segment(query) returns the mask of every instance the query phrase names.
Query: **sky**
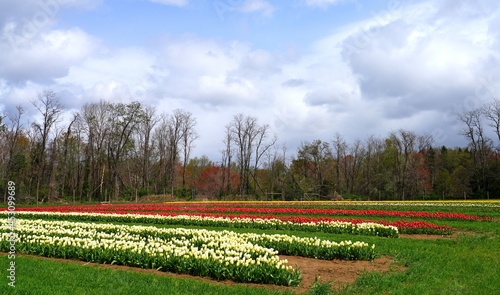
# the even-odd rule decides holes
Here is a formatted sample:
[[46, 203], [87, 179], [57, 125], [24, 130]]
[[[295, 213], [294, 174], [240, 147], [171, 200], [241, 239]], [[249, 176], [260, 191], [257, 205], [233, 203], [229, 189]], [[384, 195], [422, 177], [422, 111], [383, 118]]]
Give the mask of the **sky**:
[[386, 137], [389, 132], [402, 129], [431, 134], [436, 146], [466, 146], [466, 140], [459, 134], [462, 127], [455, 114], [481, 106], [500, 96], [500, 2], [495, 0], [389, 1], [338, 0], [72, 0], [0, 0], [0, 112], [9, 113], [19, 104], [26, 109], [26, 124], [37, 120], [37, 112], [31, 103], [44, 90], [56, 91], [68, 116], [86, 104], [102, 100], [125, 103], [136, 101], [156, 108], [158, 113], [170, 113], [177, 108], [189, 111], [196, 117], [198, 137], [192, 156], [208, 155], [214, 161], [219, 160], [226, 125], [239, 113], [257, 118], [260, 124], [268, 124], [280, 143], [286, 145], [289, 153], [296, 153], [299, 143], [316, 140], [331, 141], [338, 132], [350, 143], [357, 139], [366, 140], [369, 136]]

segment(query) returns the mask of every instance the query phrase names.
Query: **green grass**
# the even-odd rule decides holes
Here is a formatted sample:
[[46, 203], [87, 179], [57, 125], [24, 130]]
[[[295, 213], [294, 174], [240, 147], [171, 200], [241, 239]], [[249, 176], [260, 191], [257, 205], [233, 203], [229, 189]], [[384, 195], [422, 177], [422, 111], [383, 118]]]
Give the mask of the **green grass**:
[[[252, 295], [291, 294], [290, 292], [278, 291], [272, 291], [262, 288], [254, 288], [240, 285], [226, 286], [219, 284], [205, 282], [195, 279], [184, 279], [122, 270], [110, 269], [90, 265], [82, 262], [76, 263], [55, 261], [30, 257], [19, 256], [15, 258], [16, 264], [16, 277], [15, 288], [8, 286], [8, 279], [3, 274], [0, 287], [0, 294], [38, 294], [63, 295], [72, 294], [76, 295], [91, 294], [121, 295], [126, 294], [209, 294], [217, 295], [222, 294], [247, 294]], [[6, 269], [10, 261], [6, 255], [0, 255], [0, 264]]]
[[342, 294], [496, 294], [500, 288], [500, 240], [485, 235], [479, 236], [471, 236], [467, 235], [454, 240], [420, 240], [402, 239], [377, 243], [379, 253], [383, 255], [391, 255], [408, 268], [406, 272], [393, 275], [383, 275], [376, 273], [370, 273], [357, 280], [354, 284], [337, 293]]
[[332, 294], [486, 294], [496, 294], [500, 288], [500, 237], [498, 229], [498, 223], [488, 222], [465, 222], [453, 222], [455, 227], [471, 228], [471, 224], [475, 224], [479, 232], [468, 232], [459, 234], [457, 238], [451, 239], [424, 240], [403, 238], [397, 239], [386, 239], [374, 237], [368, 237], [363, 240], [367, 242], [376, 244], [379, 255], [391, 256], [402, 265], [407, 267], [407, 272], [388, 275], [376, 273], [369, 273], [357, 280], [354, 284]]

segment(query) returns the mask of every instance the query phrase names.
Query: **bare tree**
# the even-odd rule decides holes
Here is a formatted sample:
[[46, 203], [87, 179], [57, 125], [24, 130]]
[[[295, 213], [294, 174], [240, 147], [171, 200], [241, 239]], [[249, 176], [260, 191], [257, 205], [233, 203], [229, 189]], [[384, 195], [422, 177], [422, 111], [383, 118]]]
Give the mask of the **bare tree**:
[[363, 161], [363, 156], [365, 152], [362, 144], [360, 140], [356, 139], [350, 148], [350, 152], [348, 156], [347, 156], [345, 160], [347, 167], [346, 188], [349, 193], [354, 193], [356, 179], [360, 170], [362, 161]]
[[84, 172], [90, 168], [90, 162], [86, 157], [85, 153], [88, 141], [85, 140], [86, 129], [87, 125], [82, 117], [82, 112], [73, 113], [73, 118], [65, 134], [63, 156], [65, 168], [63, 171], [65, 173], [63, 177], [64, 179], [63, 185], [61, 188], [61, 194], [72, 195], [73, 197], [73, 202], [76, 202], [76, 196], [78, 195], [80, 203], [82, 200], [84, 185]]
[[421, 152], [421, 151], [425, 151], [430, 149], [434, 143], [434, 139], [432, 135], [428, 133], [423, 133], [425, 134], [418, 135], [417, 138], [417, 150]]
[[110, 103], [102, 100], [98, 103], [87, 104], [83, 106], [79, 119], [79, 124], [87, 138], [87, 142], [85, 156], [86, 167], [83, 178], [82, 190], [85, 190], [90, 202], [93, 196], [97, 196], [99, 198], [103, 198], [104, 194], [104, 179], [106, 164], [106, 142], [111, 131], [110, 120], [112, 115]]
[[255, 151], [254, 164], [253, 168], [250, 172], [256, 186], [263, 195], [265, 195], [265, 191], [261, 187], [258, 180], [257, 174], [262, 156], [272, 147], [274, 146], [277, 140], [277, 136], [275, 135], [270, 138], [268, 136], [269, 125], [266, 124], [259, 127], [258, 134], [256, 138]]
[[489, 121], [488, 125], [492, 127], [499, 141], [499, 147], [498, 147], [500, 150], [500, 100], [496, 99], [490, 103], [483, 108], [483, 112], [485, 116]]
[[[169, 174], [170, 176], [169, 169], [170, 158], [169, 155], [169, 144], [170, 120], [169, 116], [165, 114], [160, 114], [160, 120], [158, 126], [154, 129], [153, 134], [153, 146], [155, 151], [155, 155], [154, 157], [157, 163], [156, 167], [157, 171], [156, 176], [159, 187], [165, 188], [167, 185]], [[166, 194], [164, 190], [160, 192]]]
[[250, 189], [249, 177], [250, 173], [250, 163], [253, 151], [253, 146], [255, 138], [257, 135], [257, 118], [249, 116], [245, 116], [241, 113], [234, 116], [230, 129], [232, 140], [236, 145], [238, 149], [237, 158], [239, 162], [240, 176], [241, 181], [240, 190], [240, 194], [248, 194]]
[[[3, 120], [6, 116], [0, 113], [0, 179], [2, 179], [6, 182], [4, 184], [9, 181], [8, 174], [8, 172], [9, 174], [7, 162], [9, 161], [8, 157], [7, 128]], [[4, 202], [8, 201], [7, 200], [7, 191], [5, 191], [4, 194]]]
[[412, 157], [415, 150], [417, 139], [417, 135], [411, 131], [400, 129], [400, 130], [391, 132], [389, 137], [392, 147], [396, 150], [395, 161], [393, 166], [394, 170], [395, 184], [396, 188], [395, 193], [403, 200], [405, 200], [406, 195], [412, 194], [408, 192], [409, 173], [413, 167]]
[[157, 116], [155, 108], [149, 106], [144, 108], [144, 115], [142, 119], [139, 124], [139, 130], [138, 134], [139, 140], [139, 146], [142, 151], [142, 187], [149, 191], [149, 177], [150, 173], [151, 151], [151, 140], [152, 132], [154, 127], [161, 119]]
[[1, 115], [0, 113], [0, 132], [4, 132], [6, 129], [5, 123], [3, 123], [3, 121], [5, 117], [5, 115]]
[[194, 141], [199, 137], [195, 129], [194, 129], [197, 123], [195, 117], [189, 112], [183, 112], [182, 131], [182, 140], [181, 138], [182, 143], [183, 157], [182, 180], [182, 186], [183, 192], [186, 188], [186, 167], [188, 163], [191, 151], [194, 146]]
[[419, 173], [417, 170], [419, 164], [417, 160], [419, 158], [416, 154], [421, 153], [432, 146], [433, 137], [427, 134], [421, 135], [417, 135], [415, 132], [402, 129], [390, 133], [388, 142], [390, 143], [389, 150], [390, 155], [391, 153], [391, 148], [393, 152], [389, 159], [392, 162], [393, 172], [392, 171], [394, 191], [396, 198], [399, 197], [403, 200], [413, 197], [420, 190]]
[[465, 128], [461, 131], [461, 135], [465, 136], [469, 141], [474, 164], [476, 167], [479, 178], [478, 189], [479, 191], [486, 188], [486, 173], [488, 161], [488, 156], [491, 150], [492, 140], [486, 136], [482, 121], [485, 110], [480, 108], [464, 112], [458, 115], [458, 119], [465, 124]]
[[176, 109], [173, 113], [170, 118], [170, 122], [168, 126], [168, 140], [169, 160], [168, 164], [169, 178], [169, 184], [171, 188], [171, 193], [173, 196], [174, 192], [176, 170], [179, 156], [180, 144], [181, 140], [183, 136], [183, 124], [185, 115], [184, 111], [180, 109]]
[[[347, 170], [347, 166], [345, 160], [348, 144], [340, 133], [336, 133], [333, 140], [333, 151], [335, 155], [336, 164], [335, 165], [336, 190], [343, 192], [348, 188], [345, 185]], [[344, 182], [344, 185], [340, 183], [343, 178]]]
[[267, 178], [268, 184], [268, 191], [265, 193], [269, 195], [272, 200], [275, 194], [280, 192], [275, 192], [276, 190], [280, 191], [282, 200], [285, 200], [284, 195], [285, 190], [283, 186], [284, 182], [284, 178], [286, 173], [286, 147], [284, 143], [281, 147], [281, 154], [278, 146], [274, 144], [273, 148], [268, 149], [265, 154], [266, 156], [266, 162], [265, 164], [269, 174]]
[[269, 125], [259, 125], [256, 117], [246, 116], [240, 113], [234, 116], [232, 121], [228, 124], [229, 128], [227, 130], [231, 136], [231, 140], [235, 144], [238, 151], [237, 156], [239, 164], [241, 184], [240, 185], [240, 194], [250, 194], [250, 176], [252, 175], [251, 166], [252, 158], [254, 162], [253, 170], [257, 169], [260, 159], [263, 154], [275, 141], [275, 138], [271, 144], [266, 142], [265, 140], [268, 135], [269, 129]]
[[462, 113], [458, 115], [458, 119], [464, 123], [465, 127], [461, 130], [460, 134], [466, 137], [469, 141], [470, 146], [474, 151], [478, 150], [479, 143], [478, 143], [476, 127], [477, 129], [478, 125], [482, 130], [481, 118], [481, 109], [474, 109], [476, 110], [467, 111]]
[[[313, 193], [319, 196], [327, 196], [330, 192], [330, 188], [326, 183], [325, 179], [329, 167], [328, 163], [332, 158], [332, 154], [329, 143], [321, 140], [315, 140], [312, 142], [302, 142], [298, 152], [297, 159], [302, 165], [302, 174], [306, 177], [301, 180], [302, 184], [301, 188], [306, 193]], [[306, 178], [313, 180], [308, 182]]]
[[[222, 158], [222, 179], [221, 183], [220, 194], [224, 193], [228, 194], [231, 189], [231, 180], [230, 176], [232, 159], [233, 151], [231, 147], [232, 146], [231, 135], [231, 126], [227, 124], [226, 129], [226, 134], [223, 140], [225, 147], [221, 152]], [[227, 180], [227, 185], [225, 184]]]
[[[153, 136], [154, 145], [157, 152], [157, 159], [160, 169], [161, 186], [170, 188], [172, 196], [173, 195], [177, 180], [177, 170], [179, 163], [180, 153], [182, 152], [184, 168], [188, 163], [190, 154], [194, 141], [198, 136], [194, 128], [196, 124], [196, 119], [191, 113], [180, 109], [175, 109], [171, 115], [162, 114], [158, 126], [154, 129]], [[185, 168], [182, 169], [182, 185], [185, 186]]]
[[63, 110], [59, 102], [59, 99], [55, 92], [46, 89], [43, 93], [38, 95], [38, 99], [32, 101], [33, 106], [37, 109], [42, 116], [42, 121], [32, 123], [32, 127], [39, 136], [40, 141], [38, 144], [38, 153], [36, 161], [38, 168], [36, 188], [36, 199], [38, 205], [39, 199], [39, 193], [42, 179], [45, 174], [46, 164], [46, 159], [45, 159], [47, 147], [49, 140], [49, 135], [54, 125], [58, 121]]
[[122, 157], [127, 154], [127, 151], [133, 147], [133, 143], [131, 140], [133, 132], [135, 132], [140, 121], [143, 116], [143, 112], [142, 105], [138, 102], [134, 102], [127, 104], [122, 104], [120, 103], [111, 105], [112, 116], [110, 118], [110, 127], [111, 127], [107, 144], [107, 159], [109, 172], [108, 177], [108, 187], [110, 188], [110, 192], [108, 201], [111, 202], [111, 196], [119, 196], [120, 192], [120, 185], [123, 183], [119, 176], [119, 165], [122, 160]]
[[60, 148], [61, 144], [59, 139], [62, 137], [61, 135], [63, 128], [57, 127], [57, 125], [53, 132], [55, 137], [51, 140], [47, 149], [47, 157], [48, 159], [47, 164], [48, 188], [48, 201], [52, 201], [58, 197], [58, 190], [57, 190], [59, 179], [57, 176], [61, 169], [65, 169], [65, 164], [61, 165], [60, 162], [61, 161]]
[[[9, 125], [0, 124], [0, 132], [4, 134], [5, 141], [7, 154], [6, 153], [7, 159], [5, 166], [6, 168], [5, 177], [5, 185], [9, 180], [11, 176], [14, 171], [13, 167], [14, 159], [15, 154], [18, 152], [18, 141], [22, 133], [22, 127], [21, 118], [25, 111], [22, 106], [18, 105], [16, 108], [16, 113], [10, 113], [6, 115], [9, 120]], [[7, 190], [5, 190], [4, 197], [4, 202], [7, 202]], [[0, 116], [0, 123], [2, 121]], [[7, 188], [7, 185], [3, 186]]]
[[69, 124], [65, 133], [64, 132], [62, 158], [61, 160], [62, 164], [59, 173], [61, 176], [61, 195], [65, 194], [65, 188], [67, 180], [73, 172], [70, 168], [71, 165], [69, 164], [68, 157], [70, 143], [70, 139], [72, 135], [74, 125], [78, 118], [78, 113], [74, 113], [72, 118]]
[[385, 184], [383, 175], [386, 173], [383, 168], [382, 159], [381, 155], [382, 155], [385, 147], [384, 140], [383, 140], [372, 135], [366, 140], [365, 147], [364, 175], [364, 182], [362, 187], [366, 188], [363, 191], [365, 195], [381, 198], [381, 194], [384, 189]]

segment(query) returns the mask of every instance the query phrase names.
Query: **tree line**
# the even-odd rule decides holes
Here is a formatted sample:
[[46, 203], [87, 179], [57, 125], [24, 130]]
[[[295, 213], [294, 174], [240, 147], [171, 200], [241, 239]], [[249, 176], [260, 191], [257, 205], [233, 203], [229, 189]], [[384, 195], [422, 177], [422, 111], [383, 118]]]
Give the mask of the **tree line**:
[[469, 141], [466, 147], [435, 147], [432, 136], [403, 129], [395, 130], [384, 137], [371, 136], [349, 142], [338, 132], [330, 140], [303, 141], [296, 152], [289, 155], [285, 144], [279, 144], [269, 125], [262, 124], [254, 117], [238, 113], [227, 123], [221, 143], [220, 158], [215, 162], [205, 156], [192, 158], [191, 154], [199, 135], [196, 130], [197, 120], [189, 111], [178, 109], [170, 113], [158, 114], [155, 108], [135, 102], [125, 104], [102, 101], [84, 104], [65, 124], [61, 121], [65, 113], [55, 92], [46, 90], [31, 102], [39, 115], [37, 120], [28, 124], [24, 123], [25, 107], [17, 106], [15, 111], [0, 116], [0, 190], [5, 203], [7, 199], [7, 181], [15, 181], [18, 200], [36, 203], [62, 200], [89, 201], [135, 200], [145, 195], [172, 195], [189, 199], [194, 198], [223, 199], [229, 196], [247, 196], [260, 199], [299, 200], [353, 198], [377, 200], [406, 200], [432, 198], [444, 199], [459, 198], [500, 198], [500, 101], [496, 100], [477, 109], [462, 112], [456, 116], [463, 124], [462, 135]]

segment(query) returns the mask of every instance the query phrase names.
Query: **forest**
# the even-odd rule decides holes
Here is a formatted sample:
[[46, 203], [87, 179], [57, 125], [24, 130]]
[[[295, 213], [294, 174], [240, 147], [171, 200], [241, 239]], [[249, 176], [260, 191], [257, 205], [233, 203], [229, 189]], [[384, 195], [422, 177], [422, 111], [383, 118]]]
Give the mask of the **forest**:
[[47, 89], [31, 102], [38, 112], [40, 120], [25, 124], [25, 106], [17, 106], [14, 112], [0, 114], [0, 193], [7, 202], [7, 181], [15, 181], [17, 202], [33, 203], [66, 201], [87, 202], [135, 201], [146, 195], [168, 195], [190, 200], [245, 198], [263, 200], [327, 200], [344, 199], [377, 200], [488, 199], [500, 198], [500, 99], [456, 115], [463, 127], [460, 134], [468, 141], [468, 146], [458, 147], [435, 146], [432, 136], [402, 129], [392, 131], [384, 137], [373, 136], [348, 142], [342, 134], [332, 130], [332, 138], [303, 141], [296, 151], [289, 151], [285, 144], [279, 144], [278, 137], [268, 125], [260, 123], [257, 118], [243, 114], [235, 114], [225, 127], [224, 138], [220, 139], [220, 159], [190, 156], [200, 135], [196, 131], [197, 119], [187, 110], [177, 109], [170, 113], [160, 113], [153, 107], [134, 102], [125, 104], [107, 102], [87, 103], [72, 115], [68, 123], [61, 123], [65, 112], [56, 93]]

